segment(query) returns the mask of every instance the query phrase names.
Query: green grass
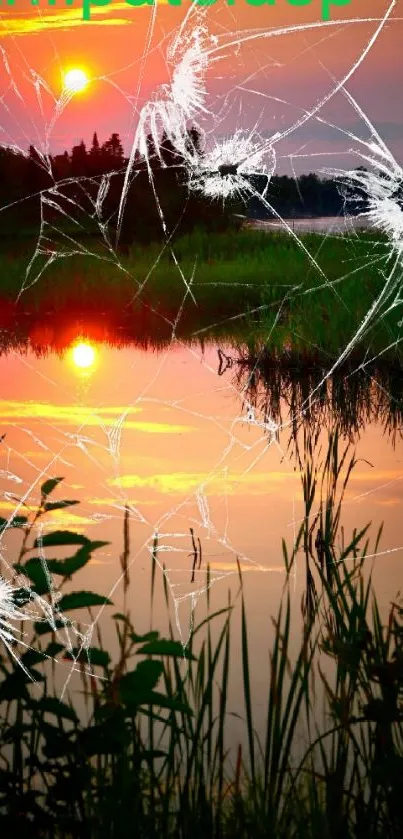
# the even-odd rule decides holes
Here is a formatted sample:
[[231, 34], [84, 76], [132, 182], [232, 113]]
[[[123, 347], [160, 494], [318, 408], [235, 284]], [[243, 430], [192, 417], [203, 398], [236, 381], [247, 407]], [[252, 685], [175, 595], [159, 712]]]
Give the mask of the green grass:
[[[22, 655], [22, 663], [36, 680], [35, 685], [6, 648], [2, 649], [0, 690], [0, 824], [5, 835], [56, 837], [175, 839], [287, 839], [340, 839], [396, 839], [403, 834], [401, 795], [403, 756], [402, 694], [403, 690], [403, 609], [395, 604], [384, 627], [365, 561], [369, 548], [368, 528], [346, 540], [341, 528], [342, 499], [356, 460], [348, 447], [342, 452], [337, 428], [329, 436], [327, 453], [317, 451], [318, 437], [305, 432], [303, 451], [298, 452], [306, 514], [292, 548], [282, 545], [286, 576], [274, 627], [266, 694], [266, 729], [262, 738], [256, 731], [250, 672], [248, 612], [240, 566], [238, 595], [215, 613], [210, 613], [209, 566], [206, 570], [206, 615], [193, 630], [184, 658], [169, 618], [169, 637], [161, 639], [158, 632], [137, 633], [127, 611], [130, 594], [130, 534], [126, 515], [121, 566], [124, 591], [124, 611], [111, 617], [115, 627], [118, 652], [114, 659], [105, 647], [100, 629], [89, 656], [99, 680], [92, 677], [86, 652], [75, 651], [87, 711], [83, 715], [72, 681], [62, 699], [56, 688], [52, 658], [68, 655], [64, 632], [56, 634], [45, 618], [31, 626], [30, 647]], [[64, 587], [90, 559], [98, 544], [64, 530], [44, 536], [44, 551], [76, 546], [70, 559], [47, 562], [54, 586], [61, 594], [59, 620], [87, 609], [92, 620], [92, 607], [104, 599], [88, 592], [64, 593]], [[39, 558], [35, 559], [35, 527], [51, 504], [67, 505], [74, 502], [49, 501], [51, 494], [59, 492], [60, 478], [43, 484], [40, 506], [32, 518], [10, 521], [21, 533], [22, 544], [15, 568], [29, 578], [33, 592], [49, 601], [49, 582]], [[247, 752], [239, 748], [234, 768], [227, 756], [228, 690], [231, 670], [241, 667]], [[293, 570], [298, 554], [306, 569], [306, 588], [301, 615], [292, 605]], [[234, 614], [240, 607], [241, 659], [234, 662], [231, 652]], [[318, 721], [314, 674], [325, 695], [327, 718], [325, 727]], [[151, 613], [155, 597], [158, 539], [154, 541], [150, 595]], [[301, 725], [310, 738], [304, 755], [298, 753]], [[28, 609], [26, 590], [20, 588], [13, 599]], [[161, 578], [168, 616], [170, 607], [166, 577]], [[296, 653], [291, 651], [294, 632], [301, 638]]]
[[[168, 249], [163, 250], [156, 244], [145, 247], [133, 246], [128, 256], [121, 258], [121, 266], [95, 243], [86, 243], [98, 256], [72, 256], [55, 262], [46, 269], [38, 281], [30, 285], [45, 261], [36, 263], [25, 281], [26, 289], [20, 298], [15, 317], [22, 310], [38, 314], [84, 310], [88, 313], [107, 312], [112, 321], [122, 319], [148, 334], [169, 338], [177, 315], [181, 311], [176, 333], [182, 338], [198, 337], [221, 339], [232, 334], [245, 340], [269, 344], [273, 353], [282, 353], [284, 345], [291, 346], [296, 355], [323, 362], [337, 357], [353, 338], [384, 286], [388, 245], [382, 236], [371, 233], [348, 236], [323, 237], [317, 234], [306, 234], [301, 237], [303, 248], [288, 234], [246, 230], [213, 235], [197, 231], [174, 242], [174, 251], [181, 273]], [[360, 360], [384, 353], [387, 358], [401, 363], [400, 338], [400, 310], [395, 307], [388, 311], [388, 300], [383, 303], [354, 348], [355, 357]], [[24, 277], [28, 257], [0, 256], [0, 296], [9, 301], [17, 299]]]

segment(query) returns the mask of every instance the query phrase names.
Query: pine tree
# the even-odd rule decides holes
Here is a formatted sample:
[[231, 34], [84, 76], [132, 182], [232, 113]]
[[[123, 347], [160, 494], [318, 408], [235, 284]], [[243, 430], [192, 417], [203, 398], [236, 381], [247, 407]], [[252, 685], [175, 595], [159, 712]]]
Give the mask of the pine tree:
[[98, 137], [95, 131], [93, 135], [92, 145], [89, 152], [89, 169], [92, 174], [100, 174], [102, 170], [102, 156], [99, 142]]
[[90, 155], [94, 157], [95, 157], [99, 156], [100, 148], [100, 146], [96, 132], [94, 132], [93, 137], [92, 145], [90, 151]]
[[88, 174], [88, 157], [85, 144], [82, 139], [79, 145], [74, 146], [72, 150], [71, 160], [72, 176], [83, 176]]
[[109, 139], [103, 144], [101, 149], [102, 159], [103, 171], [114, 170], [120, 169], [123, 165], [124, 161], [124, 150], [118, 133], [112, 133]]

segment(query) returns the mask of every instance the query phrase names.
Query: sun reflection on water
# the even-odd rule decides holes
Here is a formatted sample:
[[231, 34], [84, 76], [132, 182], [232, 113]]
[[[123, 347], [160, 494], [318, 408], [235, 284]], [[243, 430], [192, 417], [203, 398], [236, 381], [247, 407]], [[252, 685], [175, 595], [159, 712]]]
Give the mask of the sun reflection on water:
[[83, 373], [91, 373], [95, 368], [97, 360], [97, 352], [94, 345], [87, 341], [77, 341], [72, 347], [69, 353], [70, 359], [75, 369]]

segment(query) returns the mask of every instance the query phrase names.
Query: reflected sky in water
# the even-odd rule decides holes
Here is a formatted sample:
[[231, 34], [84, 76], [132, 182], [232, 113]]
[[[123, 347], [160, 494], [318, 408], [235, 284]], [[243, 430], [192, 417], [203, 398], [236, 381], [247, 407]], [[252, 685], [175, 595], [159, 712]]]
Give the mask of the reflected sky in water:
[[[211, 610], [223, 608], [238, 590], [237, 559], [243, 569], [251, 658], [251, 682], [258, 698], [266, 680], [273, 629], [271, 618], [277, 611], [284, 580], [283, 537], [290, 549], [304, 514], [301, 473], [297, 452], [304, 461], [303, 437], [318, 435], [316, 451], [325, 451], [328, 432], [338, 423], [342, 431], [342, 447], [356, 448], [357, 463], [345, 492], [342, 520], [346, 535], [372, 521], [370, 549], [380, 523], [386, 522], [372, 576], [384, 611], [401, 587], [403, 476], [403, 448], [400, 430], [400, 378], [381, 370], [378, 377], [348, 376], [318, 388], [323, 371], [297, 371], [254, 356], [243, 347], [173, 343], [169, 349], [110, 346], [78, 332], [59, 352], [47, 351], [46, 343], [20, 351], [17, 347], [0, 356], [0, 435], [6, 435], [0, 446], [0, 517], [23, 514], [39, 502], [41, 483], [48, 477], [65, 477], [53, 497], [78, 500], [79, 504], [47, 514], [43, 530], [69, 529], [109, 543], [95, 552], [90, 563], [77, 574], [69, 588], [91, 590], [110, 597], [115, 605], [104, 610], [99, 621], [107, 646], [114, 652], [109, 615], [124, 605], [120, 558], [123, 548], [123, 526], [126, 504], [130, 511], [130, 612], [139, 633], [150, 629], [151, 550], [156, 532], [159, 540], [159, 576], [151, 626], [165, 633], [168, 629], [162, 582], [164, 573], [170, 597], [171, 617], [178, 638], [186, 641], [192, 616], [201, 621], [205, 614], [206, 565], [211, 564]], [[295, 615], [299, 615], [305, 589], [304, 556], [297, 556], [293, 586]], [[2, 559], [11, 567], [21, 540], [20, 532], [8, 531], [1, 538]], [[236, 706], [242, 695], [241, 676], [234, 671], [230, 694]], [[234, 619], [233, 655], [240, 656], [239, 613]], [[199, 554], [195, 569], [193, 537]], [[234, 737], [242, 737], [233, 720]], [[61, 686], [68, 665], [60, 670]], [[316, 389], [316, 400], [307, 398]]]
[[[97, 552], [90, 566], [81, 572], [81, 584], [120, 598], [118, 557], [121, 552], [125, 504], [130, 508], [132, 576], [148, 571], [153, 536], [159, 533], [161, 559], [165, 562], [173, 599], [180, 601], [186, 624], [192, 596], [204, 588], [205, 565], [208, 561], [224, 598], [230, 576], [236, 574], [237, 557], [245, 571], [283, 573], [282, 538], [290, 545], [303, 513], [301, 474], [295, 455], [297, 441], [301, 447], [303, 425], [323, 429], [318, 445], [325, 445], [327, 429], [334, 427], [338, 409], [357, 451], [358, 462], [346, 491], [343, 520], [347, 532], [372, 520], [374, 529], [385, 520], [381, 550], [394, 552], [377, 560], [389, 569], [387, 598], [399, 587], [400, 525], [403, 483], [403, 452], [396, 409], [388, 425], [388, 408], [381, 402], [385, 389], [376, 384], [378, 405], [369, 376], [359, 388], [356, 377], [317, 392], [317, 400], [307, 401], [304, 396], [316, 387], [313, 380], [304, 385], [302, 379], [264, 366], [259, 370], [253, 361], [232, 348], [173, 345], [165, 352], [128, 347], [116, 348], [78, 336], [59, 355], [10, 352], [0, 357], [1, 400], [0, 405], [0, 432], [6, 435], [0, 450], [0, 514], [7, 518], [18, 509], [17, 497], [33, 508], [39, 500], [39, 487], [45, 476], [64, 476], [63, 497], [78, 499], [80, 505], [48, 514], [45, 527], [76, 529], [96, 539], [110, 539], [110, 546]], [[193, 548], [191, 527], [202, 548], [202, 566], [191, 579]], [[11, 563], [13, 539], [3, 539], [4, 558]], [[274, 420], [283, 424], [278, 434], [273, 432]], [[299, 417], [298, 424], [289, 423], [291, 415]], [[376, 418], [369, 423], [370, 409]]]

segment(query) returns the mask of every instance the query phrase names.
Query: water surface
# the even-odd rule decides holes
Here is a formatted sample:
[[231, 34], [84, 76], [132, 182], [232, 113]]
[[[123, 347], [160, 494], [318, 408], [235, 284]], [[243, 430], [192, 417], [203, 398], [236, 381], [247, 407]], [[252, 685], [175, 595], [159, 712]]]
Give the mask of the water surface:
[[[39, 501], [41, 484], [46, 477], [64, 477], [64, 483], [54, 496], [78, 500], [77, 506], [49, 513], [43, 529], [71, 529], [108, 543], [76, 577], [73, 588], [89, 589], [111, 597], [115, 605], [99, 617], [107, 643], [113, 645], [108, 616], [123, 604], [120, 558], [123, 548], [123, 523], [126, 506], [130, 512], [130, 610], [139, 633], [150, 629], [149, 593], [152, 544], [158, 534], [159, 590], [153, 616], [153, 628], [168, 629], [161, 584], [163, 572], [168, 583], [172, 617], [178, 638], [187, 639], [193, 612], [201, 618], [205, 611], [206, 565], [210, 563], [212, 609], [226, 605], [229, 589], [233, 598], [238, 588], [237, 559], [244, 573], [252, 658], [252, 684], [258, 705], [264, 696], [272, 631], [271, 616], [276, 614], [284, 581], [283, 537], [290, 547], [304, 514], [299, 456], [304, 460], [304, 438], [317, 436], [316, 450], [325, 450], [328, 432], [339, 426], [342, 446], [356, 447], [357, 462], [345, 494], [342, 522], [347, 534], [371, 521], [373, 536], [381, 522], [386, 522], [378, 556], [374, 561], [374, 580], [382, 608], [386, 611], [401, 585], [403, 473], [400, 378], [380, 371], [379, 376], [345, 376], [319, 387], [324, 371], [299, 371], [267, 365], [259, 371], [244, 347], [173, 343], [168, 350], [90, 342], [95, 356], [87, 369], [74, 359], [73, 348], [82, 340], [78, 334], [69, 347], [56, 353], [25, 346], [23, 353], [16, 347], [0, 356], [0, 434], [6, 435], [0, 447], [0, 515], [6, 518], [33, 508]], [[11, 567], [15, 559], [20, 533], [5, 531], [1, 541], [2, 559]], [[294, 585], [295, 615], [299, 614], [305, 583], [303, 557], [295, 566]], [[242, 677], [235, 671], [231, 689], [232, 707], [240, 710]], [[239, 649], [238, 618], [234, 619], [234, 653]], [[194, 542], [197, 547], [197, 563], [194, 569]]]
[[370, 229], [371, 225], [365, 216], [323, 216], [325, 217], [307, 218], [289, 218], [282, 221], [272, 220], [253, 220], [247, 223], [250, 226], [269, 231], [284, 230], [284, 222], [296, 233], [314, 232], [318, 233], [339, 234], [350, 233], [354, 231]]

